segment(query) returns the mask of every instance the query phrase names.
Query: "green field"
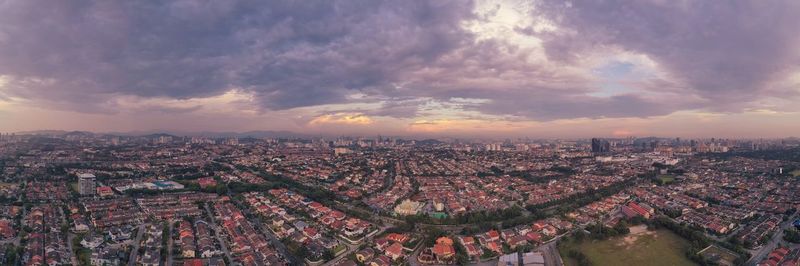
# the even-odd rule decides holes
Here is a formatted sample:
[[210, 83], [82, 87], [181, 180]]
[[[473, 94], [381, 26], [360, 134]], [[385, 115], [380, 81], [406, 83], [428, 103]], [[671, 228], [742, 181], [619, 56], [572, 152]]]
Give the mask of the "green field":
[[673, 175], [660, 175], [659, 178], [662, 182], [664, 184], [668, 184], [674, 182], [675, 178]]
[[593, 265], [666, 265], [697, 265], [684, 255], [690, 244], [684, 239], [665, 229], [660, 230], [636, 232], [625, 236], [617, 237], [606, 240], [585, 240], [581, 243], [570, 242], [563, 242], [560, 246], [559, 251], [567, 266], [577, 266], [577, 262], [567, 256], [569, 250], [573, 249], [579, 251], [585, 255]]

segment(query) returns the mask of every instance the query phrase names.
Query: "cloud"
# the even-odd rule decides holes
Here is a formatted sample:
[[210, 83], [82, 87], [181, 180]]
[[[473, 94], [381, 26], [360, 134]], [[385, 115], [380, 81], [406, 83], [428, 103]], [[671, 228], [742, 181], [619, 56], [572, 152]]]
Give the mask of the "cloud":
[[[5, 82], [0, 89], [0, 99], [20, 99], [28, 106], [77, 112], [112, 114], [125, 110], [154, 110], [161, 114], [204, 113], [241, 108], [250, 113], [277, 112], [301, 125], [346, 124], [356, 120], [398, 119], [435, 121], [508, 119], [544, 121], [581, 118], [595, 119], [662, 116], [680, 111], [735, 112], [754, 109], [791, 111], [792, 99], [798, 96], [798, 36], [794, 30], [800, 5], [791, 1], [734, 3], [715, 2], [615, 1], [461, 1], [336, 1], [244, 0], [232, 1], [186, 0], [158, 2], [110, 1], [56, 2], [37, 0], [13, 0], [0, 2], [0, 74]], [[232, 90], [243, 97], [237, 102], [222, 101]], [[614, 70], [614, 64], [625, 65], [628, 71]], [[604, 88], [612, 78], [615, 88]]]
[[798, 71], [798, 60], [800, 56], [800, 35], [796, 34], [796, 25], [800, 24], [800, 3], [793, 1], [766, 1], [732, 2], [710, 1], [544, 1], [537, 7], [538, 15], [547, 17], [554, 21], [561, 30], [537, 35], [543, 39], [548, 57], [553, 60], [568, 63], [598, 51], [616, 49], [647, 55], [669, 74], [669, 82], [685, 88], [687, 93], [696, 95], [706, 100], [705, 109], [716, 111], [740, 111], [753, 101], [771, 95], [780, 94], [797, 96], [797, 88], [777, 90], [775, 83]]
[[470, 16], [471, 3], [467, 1], [434, 2], [422, 1], [325, 1], [316, 3], [300, 1], [208, 1], [132, 2], [89, 1], [79, 4], [42, 1], [4, 1], [0, 12], [0, 74], [9, 76], [8, 94], [38, 100], [59, 107], [84, 111], [105, 111], [99, 103], [122, 94], [144, 97], [168, 97], [181, 99], [216, 95], [235, 88], [251, 91], [263, 108], [276, 110], [315, 105], [346, 102], [348, 94], [369, 90], [379, 92], [395, 79], [395, 70], [433, 60], [467, 40], [469, 34], [458, 29], [458, 22]]
[[369, 117], [363, 114], [357, 113], [336, 113], [334, 114], [327, 114], [318, 116], [309, 121], [308, 125], [312, 126], [316, 126], [329, 124], [348, 125], [368, 125], [373, 124], [373, 120]]

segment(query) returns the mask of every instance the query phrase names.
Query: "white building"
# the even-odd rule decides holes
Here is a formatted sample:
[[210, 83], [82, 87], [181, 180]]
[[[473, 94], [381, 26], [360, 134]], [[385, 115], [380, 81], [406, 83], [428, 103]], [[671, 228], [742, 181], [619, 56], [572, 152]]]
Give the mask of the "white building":
[[95, 181], [96, 177], [92, 174], [87, 173], [83, 173], [78, 175], [78, 179], [79, 193], [81, 195], [94, 195], [96, 191]]

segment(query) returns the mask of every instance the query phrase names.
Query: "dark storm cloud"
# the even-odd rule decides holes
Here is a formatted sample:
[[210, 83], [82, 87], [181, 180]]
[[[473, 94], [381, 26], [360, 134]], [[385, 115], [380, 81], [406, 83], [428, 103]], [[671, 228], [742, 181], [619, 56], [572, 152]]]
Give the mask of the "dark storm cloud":
[[[266, 111], [340, 103], [383, 103], [378, 109], [360, 111], [367, 115], [407, 118], [437, 110], [421, 110], [433, 101], [465, 110], [543, 120], [568, 118], [635, 117], [662, 115], [685, 109], [725, 109], [779, 92], [764, 86], [797, 65], [797, 3], [791, 1], [726, 2], [577, 1], [567, 5], [562, 1], [545, 1], [532, 13], [553, 20], [559, 30], [543, 34], [530, 27], [514, 27], [515, 31], [542, 39], [549, 61], [528, 61], [536, 52], [503, 40], [479, 39], [461, 26], [466, 19], [485, 23], [489, 16], [474, 14], [472, 1], [212, 1], [76, 1], [0, 0], [0, 74], [8, 79], [0, 98], [22, 98], [49, 108], [94, 112], [114, 112], [117, 97], [126, 95], [183, 99], [218, 95], [233, 88], [253, 94], [258, 105]], [[608, 97], [591, 96], [597, 85], [592, 77], [563, 70], [562, 66], [579, 66], [576, 58], [608, 45], [647, 55], [669, 71], [674, 80], [645, 80], [635, 85], [631, 93]], [[651, 93], [664, 89], [671, 95], [690, 92], [683, 97], [654, 98]], [[453, 98], [481, 99], [486, 101], [451, 103]], [[780, 91], [789, 96], [789, 87]]]
[[58, 107], [90, 111], [109, 98], [122, 94], [150, 97], [186, 98], [215, 95], [233, 87], [240, 87], [253, 93], [266, 110], [345, 102], [345, 95], [363, 90], [380, 91], [395, 79], [395, 72], [410, 66], [424, 64], [461, 45], [470, 36], [457, 26], [460, 21], [470, 16], [472, 7], [469, 1], [166, 1], [26, 1], [0, 2], [0, 74], [11, 77], [6, 94], [23, 98], [43, 100]]
[[647, 55], [672, 74], [677, 82], [708, 101], [708, 110], [740, 110], [745, 103], [779, 92], [770, 87], [773, 81], [783, 79], [792, 71], [796, 71], [800, 57], [798, 26], [800, 22], [800, 2], [796, 1], [613, 1], [545, 1], [540, 7], [539, 14], [553, 19], [563, 29], [553, 34], [543, 34], [547, 54], [551, 59], [566, 62], [585, 52], [605, 46], [612, 46]]

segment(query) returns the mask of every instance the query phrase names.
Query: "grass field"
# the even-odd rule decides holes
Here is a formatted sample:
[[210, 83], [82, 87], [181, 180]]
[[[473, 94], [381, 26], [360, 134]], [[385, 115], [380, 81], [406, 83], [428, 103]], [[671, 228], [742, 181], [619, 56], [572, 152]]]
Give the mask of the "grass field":
[[577, 266], [576, 261], [566, 256], [570, 249], [576, 250], [586, 255], [593, 265], [672, 265], [697, 265], [685, 256], [685, 251], [690, 244], [684, 239], [665, 229], [653, 231], [631, 229], [632, 233], [628, 235], [604, 240], [585, 240], [581, 243], [565, 242], [560, 246], [559, 251], [567, 266]]
[[668, 184], [673, 182], [675, 181], [675, 177], [672, 175], [660, 175], [659, 178], [664, 184]]

